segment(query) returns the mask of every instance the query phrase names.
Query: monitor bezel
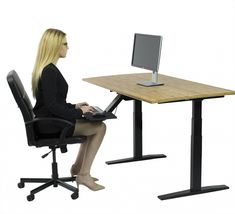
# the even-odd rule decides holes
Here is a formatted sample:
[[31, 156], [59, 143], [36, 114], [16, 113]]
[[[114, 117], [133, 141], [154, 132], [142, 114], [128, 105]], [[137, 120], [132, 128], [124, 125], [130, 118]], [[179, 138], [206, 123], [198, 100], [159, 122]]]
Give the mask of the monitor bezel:
[[[160, 35], [143, 34], [139, 33], [135, 33], [134, 36], [134, 41], [132, 55], [132, 59], [131, 64], [132, 66], [144, 69], [153, 71], [154, 72], [158, 72], [160, 63], [161, 52], [162, 46], [162, 41], [163, 37]], [[136, 40], [137, 36], [143, 36], [153, 38], [160, 38], [159, 54], [158, 55], [156, 69], [144, 66], [134, 64], [134, 60]]]

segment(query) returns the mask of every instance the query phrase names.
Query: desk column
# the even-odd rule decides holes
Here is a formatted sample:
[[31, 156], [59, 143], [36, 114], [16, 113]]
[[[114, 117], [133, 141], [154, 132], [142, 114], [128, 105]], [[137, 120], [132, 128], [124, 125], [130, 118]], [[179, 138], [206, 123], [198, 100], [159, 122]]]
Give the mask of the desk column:
[[142, 102], [140, 101], [134, 100], [133, 107], [133, 150], [134, 158], [137, 159], [138, 159], [142, 157]]
[[193, 191], [201, 190], [201, 177], [202, 157], [202, 119], [201, 114], [202, 108], [202, 104], [201, 100], [195, 100], [193, 101], [192, 110], [192, 127], [191, 134], [192, 132], [191, 139], [191, 166], [190, 185], [190, 189]]

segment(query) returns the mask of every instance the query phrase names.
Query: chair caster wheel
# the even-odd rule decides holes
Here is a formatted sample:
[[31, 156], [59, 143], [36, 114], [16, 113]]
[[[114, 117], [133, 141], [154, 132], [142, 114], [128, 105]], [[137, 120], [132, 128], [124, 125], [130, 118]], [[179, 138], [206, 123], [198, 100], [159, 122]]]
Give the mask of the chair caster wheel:
[[28, 195], [27, 198], [28, 201], [33, 201], [35, 197], [32, 193], [31, 195]]
[[79, 195], [78, 196], [78, 192], [74, 192], [71, 196], [71, 197], [73, 200], [77, 199]]
[[21, 182], [19, 183], [18, 184], [18, 188], [24, 188], [25, 184]]

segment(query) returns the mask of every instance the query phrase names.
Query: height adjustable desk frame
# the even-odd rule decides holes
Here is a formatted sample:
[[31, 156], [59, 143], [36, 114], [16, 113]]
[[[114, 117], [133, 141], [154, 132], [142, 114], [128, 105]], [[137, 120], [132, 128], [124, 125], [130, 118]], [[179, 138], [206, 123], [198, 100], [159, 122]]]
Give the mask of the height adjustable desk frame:
[[[162, 158], [167, 157], [163, 154], [157, 155], [150, 155], [142, 156], [142, 101], [146, 101], [150, 103], [167, 103], [185, 101], [192, 101], [192, 112], [191, 135], [191, 147], [190, 188], [186, 190], [162, 195], [158, 196], [159, 199], [163, 200], [187, 196], [229, 189], [229, 187], [225, 185], [206, 186], [204, 187], [201, 186], [202, 151], [202, 101], [205, 99], [225, 97], [223, 96], [235, 94], [235, 91], [215, 87], [189, 81], [163, 75], [159, 75], [161, 83], [162, 82], [166, 84], [155, 90], [153, 89], [142, 89], [139, 91], [135, 83], [149, 78], [149, 74], [129, 74], [125, 75], [120, 75], [83, 79], [88, 82], [102, 87], [118, 93], [118, 94], [111, 104], [107, 107], [106, 111], [112, 112], [122, 100], [133, 100], [134, 104], [133, 107], [134, 111], [133, 126], [133, 132], [134, 154], [132, 158], [129, 158], [105, 162], [108, 164], [122, 163], [157, 158]], [[149, 94], [153, 93], [153, 96], [146, 98], [146, 94]]]
[[[164, 200], [193, 195], [211, 192], [222, 190], [229, 189], [229, 187], [225, 185], [206, 186], [204, 187], [201, 186], [202, 156], [202, 103], [203, 99], [196, 99], [192, 101], [192, 112], [191, 135], [191, 150], [190, 185], [190, 189], [182, 191], [167, 194], [158, 196], [159, 199]], [[129, 158], [122, 159], [110, 161], [105, 162], [109, 165], [112, 164], [126, 163], [128, 162], [139, 161], [158, 158], [164, 158], [167, 156], [163, 154], [147, 155], [143, 156], [142, 151], [142, 102], [138, 100], [134, 100], [131, 98], [121, 95], [117, 95], [105, 111], [111, 112], [119, 105], [122, 100], [133, 100], [133, 157]], [[212, 98], [217, 98], [216, 96]]]

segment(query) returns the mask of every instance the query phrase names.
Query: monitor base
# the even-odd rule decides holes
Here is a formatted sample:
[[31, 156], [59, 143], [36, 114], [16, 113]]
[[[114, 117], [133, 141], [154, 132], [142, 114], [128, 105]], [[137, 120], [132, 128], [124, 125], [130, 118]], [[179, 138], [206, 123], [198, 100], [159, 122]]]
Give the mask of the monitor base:
[[145, 81], [143, 82], [139, 82], [136, 84], [143, 86], [148, 87], [157, 86], [161, 86], [165, 84], [163, 83], [158, 83], [151, 81]]

